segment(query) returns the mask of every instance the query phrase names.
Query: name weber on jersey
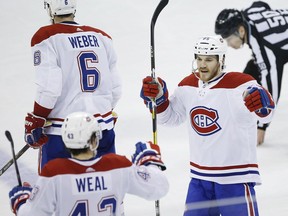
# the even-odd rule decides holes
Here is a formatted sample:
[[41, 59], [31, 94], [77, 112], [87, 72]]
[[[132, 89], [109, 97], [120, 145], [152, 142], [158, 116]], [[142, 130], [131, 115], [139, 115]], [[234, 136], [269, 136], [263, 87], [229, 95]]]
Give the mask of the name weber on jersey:
[[94, 47], [99, 47], [99, 44], [96, 36], [94, 35], [78, 35], [80, 36], [68, 37], [69, 41], [72, 46], [72, 48], [77, 48]]

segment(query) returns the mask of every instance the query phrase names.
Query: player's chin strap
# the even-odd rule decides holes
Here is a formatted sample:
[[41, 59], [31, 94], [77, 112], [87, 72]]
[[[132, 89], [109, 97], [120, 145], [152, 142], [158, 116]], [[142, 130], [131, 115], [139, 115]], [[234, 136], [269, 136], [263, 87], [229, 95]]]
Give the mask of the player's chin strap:
[[192, 61], [192, 74], [193, 74], [200, 80], [201, 80], [199, 76], [198, 76], [196, 72], [197, 72], [198, 68], [197, 67], [196, 61], [194, 58]]
[[92, 152], [93, 152], [94, 156], [94, 158], [97, 154], [97, 149], [99, 145], [99, 140], [96, 136], [96, 145], [93, 149], [93, 147], [91, 143], [89, 147]]

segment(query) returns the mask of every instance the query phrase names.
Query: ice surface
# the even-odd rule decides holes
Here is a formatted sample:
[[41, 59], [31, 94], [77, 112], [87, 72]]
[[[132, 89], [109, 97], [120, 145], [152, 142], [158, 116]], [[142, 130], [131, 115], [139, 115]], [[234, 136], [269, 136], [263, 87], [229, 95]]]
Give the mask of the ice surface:
[[[119, 116], [116, 128], [116, 135], [117, 149], [119, 154], [131, 155], [136, 142], [140, 140], [152, 140], [152, 121], [149, 113], [144, 106], [139, 94], [142, 78], [150, 74], [150, 20], [159, 0], [78, 0], [76, 19], [80, 24], [92, 25], [105, 31], [112, 36], [119, 60], [118, 67], [122, 74], [124, 87], [123, 96], [115, 110]], [[1, 168], [11, 157], [11, 151], [9, 143], [4, 134], [5, 130], [10, 130], [14, 139], [16, 152], [23, 147], [24, 115], [32, 110], [35, 90], [33, 63], [30, 48], [30, 40], [35, 31], [42, 26], [48, 24], [49, 20], [41, 0], [25, 1], [0, 1], [0, 26], [1, 30], [0, 39], [0, 89], [1, 109], [0, 118], [0, 160]], [[166, 80], [169, 89], [172, 93], [179, 81], [191, 71], [192, 45], [199, 36], [212, 35], [216, 16], [224, 8], [243, 8], [249, 5], [252, 1], [245, 0], [239, 1], [223, 0], [213, 1], [171, 0], [158, 17], [155, 29], [155, 40], [156, 74]], [[288, 69], [286, 65], [283, 79], [281, 96], [277, 112], [273, 121], [267, 132], [265, 143], [258, 148], [259, 163], [263, 184], [256, 187], [260, 216], [287, 216], [288, 186], [286, 182], [288, 177], [288, 149], [286, 136], [288, 107]], [[170, 182], [170, 192], [166, 197], [160, 200], [161, 215], [168, 216], [175, 216], [182, 215], [189, 178], [188, 136], [185, 125], [175, 128], [168, 128], [158, 125], [158, 141], [162, 149], [163, 158], [168, 168], [166, 172]], [[0, 215], [7, 216], [12, 215], [9, 205], [8, 193], [11, 187], [18, 184], [13, 165], [7, 172], [0, 177]], [[155, 215], [154, 202], [150, 202], [128, 194], [125, 199], [126, 216], [140, 216]], [[34, 183], [37, 167], [37, 151], [30, 149], [19, 159], [19, 164], [22, 180]], [[250, 51], [246, 45], [243, 49], [236, 51], [229, 48], [227, 59], [227, 71], [241, 71], [250, 57]], [[288, 3], [284, 0], [268, 0], [272, 8], [286, 8]]]

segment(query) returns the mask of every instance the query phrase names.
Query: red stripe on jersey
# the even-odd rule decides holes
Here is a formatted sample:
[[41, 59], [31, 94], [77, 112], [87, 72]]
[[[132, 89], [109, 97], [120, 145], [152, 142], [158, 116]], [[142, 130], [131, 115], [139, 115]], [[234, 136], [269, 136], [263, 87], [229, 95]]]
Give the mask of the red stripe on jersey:
[[31, 40], [31, 47], [32, 47], [37, 44], [38, 44], [52, 36], [59, 34], [65, 33], [70, 34], [74, 33], [79, 32], [79, 29], [84, 32], [91, 31], [102, 34], [103, 35], [111, 39], [112, 39], [108, 34], [103, 31], [99, 29], [88, 26], [71, 25], [67, 25], [59, 23], [57, 24], [55, 24], [47, 26], [41, 27], [34, 35]]
[[258, 165], [256, 164], [252, 164], [236, 165], [232, 166], [218, 167], [214, 167], [202, 166], [192, 162], [190, 162], [190, 165], [199, 169], [206, 170], [225, 170], [234, 169], [247, 168], [251, 167], [258, 168]]
[[248, 210], [248, 215], [251, 216], [255, 216], [253, 201], [253, 199], [251, 195], [250, 189], [248, 184], [244, 184], [245, 186], [245, 196], [248, 203], [247, 202]]
[[214, 86], [210, 89], [221, 88], [235, 88], [249, 81], [256, 80], [250, 75], [239, 72], [228, 72], [230, 73], [226, 73], [220, 81]]
[[46, 118], [47, 118], [50, 113], [52, 110], [53, 109], [49, 109], [42, 106], [35, 101], [34, 104], [34, 108], [33, 113], [38, 116], [40, 116]]
[[132, 164], [132, 162], [128, 160], [125, 156], [121, 156], [116, 154], [110, 153], [112, 154], [108, 154], [101, 157], [100, 160], [90, 166], [85, 166], [68, 159], [64, 158], [59, 158], [49, 161], [43, 168], [40, 175], [46, 177], [52, 177], [57, 175], [72, 174], [80, 174], [88, 172], [88, 169], [90, 173], [92, 169], [96, 171], [95, 172], [103, 171], [107, 171], [115, 169], [122, 168], [130, 167]]
[[100, 117], [104, 118], [112, 114], [112, 111], [111, 111], [107, 112], [107, 113], [102, 115], [100, 114], [94, 114], [94, 117], [97, 117], [102, 116]]
[[[228, 72], [230, 73], [225, 73], [225, 74], [215, 86], [211, 87], [211, 89], [220, 88], [235, 88], [249, 81], [256, 80], [250, 75], [239, 72]], [[198, 80], [199, 74], [200, 73], [196, 73], [196, 77], [194, 73], [184, 78], [178, 85], [179, 86], [189, 86], [198, 87], [198, 83], [199, 79]]]
[[[100, 117], [100, 115], [103, 119], [104, 118], [112, 114], [112, 111], [110, 111], [102, 115], [100, 114], [95, 114], [92, 116], [96, 117]], [[53, 121], [57, 121], [64, 122], [64, 119], [60, 118], [48, 118], [48, 120]]]

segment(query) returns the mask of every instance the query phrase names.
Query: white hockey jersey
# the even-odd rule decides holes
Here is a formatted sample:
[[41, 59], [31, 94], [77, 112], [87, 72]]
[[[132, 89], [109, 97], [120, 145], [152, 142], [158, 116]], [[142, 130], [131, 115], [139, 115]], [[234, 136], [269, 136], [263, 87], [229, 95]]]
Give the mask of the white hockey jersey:
[[169, 187], [167, 179], [162, 171], [157, 167], [153, 165], [149, 166], [137, 166], [131, 163], [126, 157], [113, 154], [108, 154], [100, 158], [86, 161], [81, 161], [73, 159], [56, 159], [49, 162], [44, 168], [33, 189], [29, 200], [23, 205], [19, 209], [17, 216], [29, 216], [33, 215], [46, 216], [51, 216], [54, 212], [56, 216], [72, 215], [83, 216], [120, 216], [119, 207], [123, 200], [126, 193], [136, 195], [149, 200], [157, 200], [164, 196], [168, 191]]
[[117, 60], [110, 36], [98, 29], [87, 26], [82, 26], [74, 22], [62, 22], [64, 23], [54, 24], [40, 28], [34, 35], [31, 41], [31, 44], [34, 57], [34, 64], [36, 71], [36, 78], [37, 90], [35, 102], [44, 107], [52, 110], [47, 119], [54, 123], [45, 133], [60, 135], [60, 130], [63, 119], [69, 114], [76, 111], [84, 111], [95, 115], [103, 130], [113, 128], [113, 123], [112, 110], [115, 106], [121, 95], [121, 85], [120, 76], [115, 65]]
[[192, 74], [181, 81], [178, 87], [168, 101], [169, 105], [164, 111], [158, 114], [158, 123], [170, 126], [175, 126], [181, 124], [187, 119], [190, 149], [190, 171], [193, 178], [216, 182], [222, 184], [250, 182], [260, 183], [260, 177], [258, 168], [256, 151], [257, 135], [257, 120], [267, 122], [271, 120], [271, 114], [265, 118], [261, 118], [253, 112], [251, 113], [244, 104], [243, 97], [243, 92], [250, 86], [258, 84], [250, 75], [234, 72], [220, 74], [220, 76], [209, 82], [205, 83]]

